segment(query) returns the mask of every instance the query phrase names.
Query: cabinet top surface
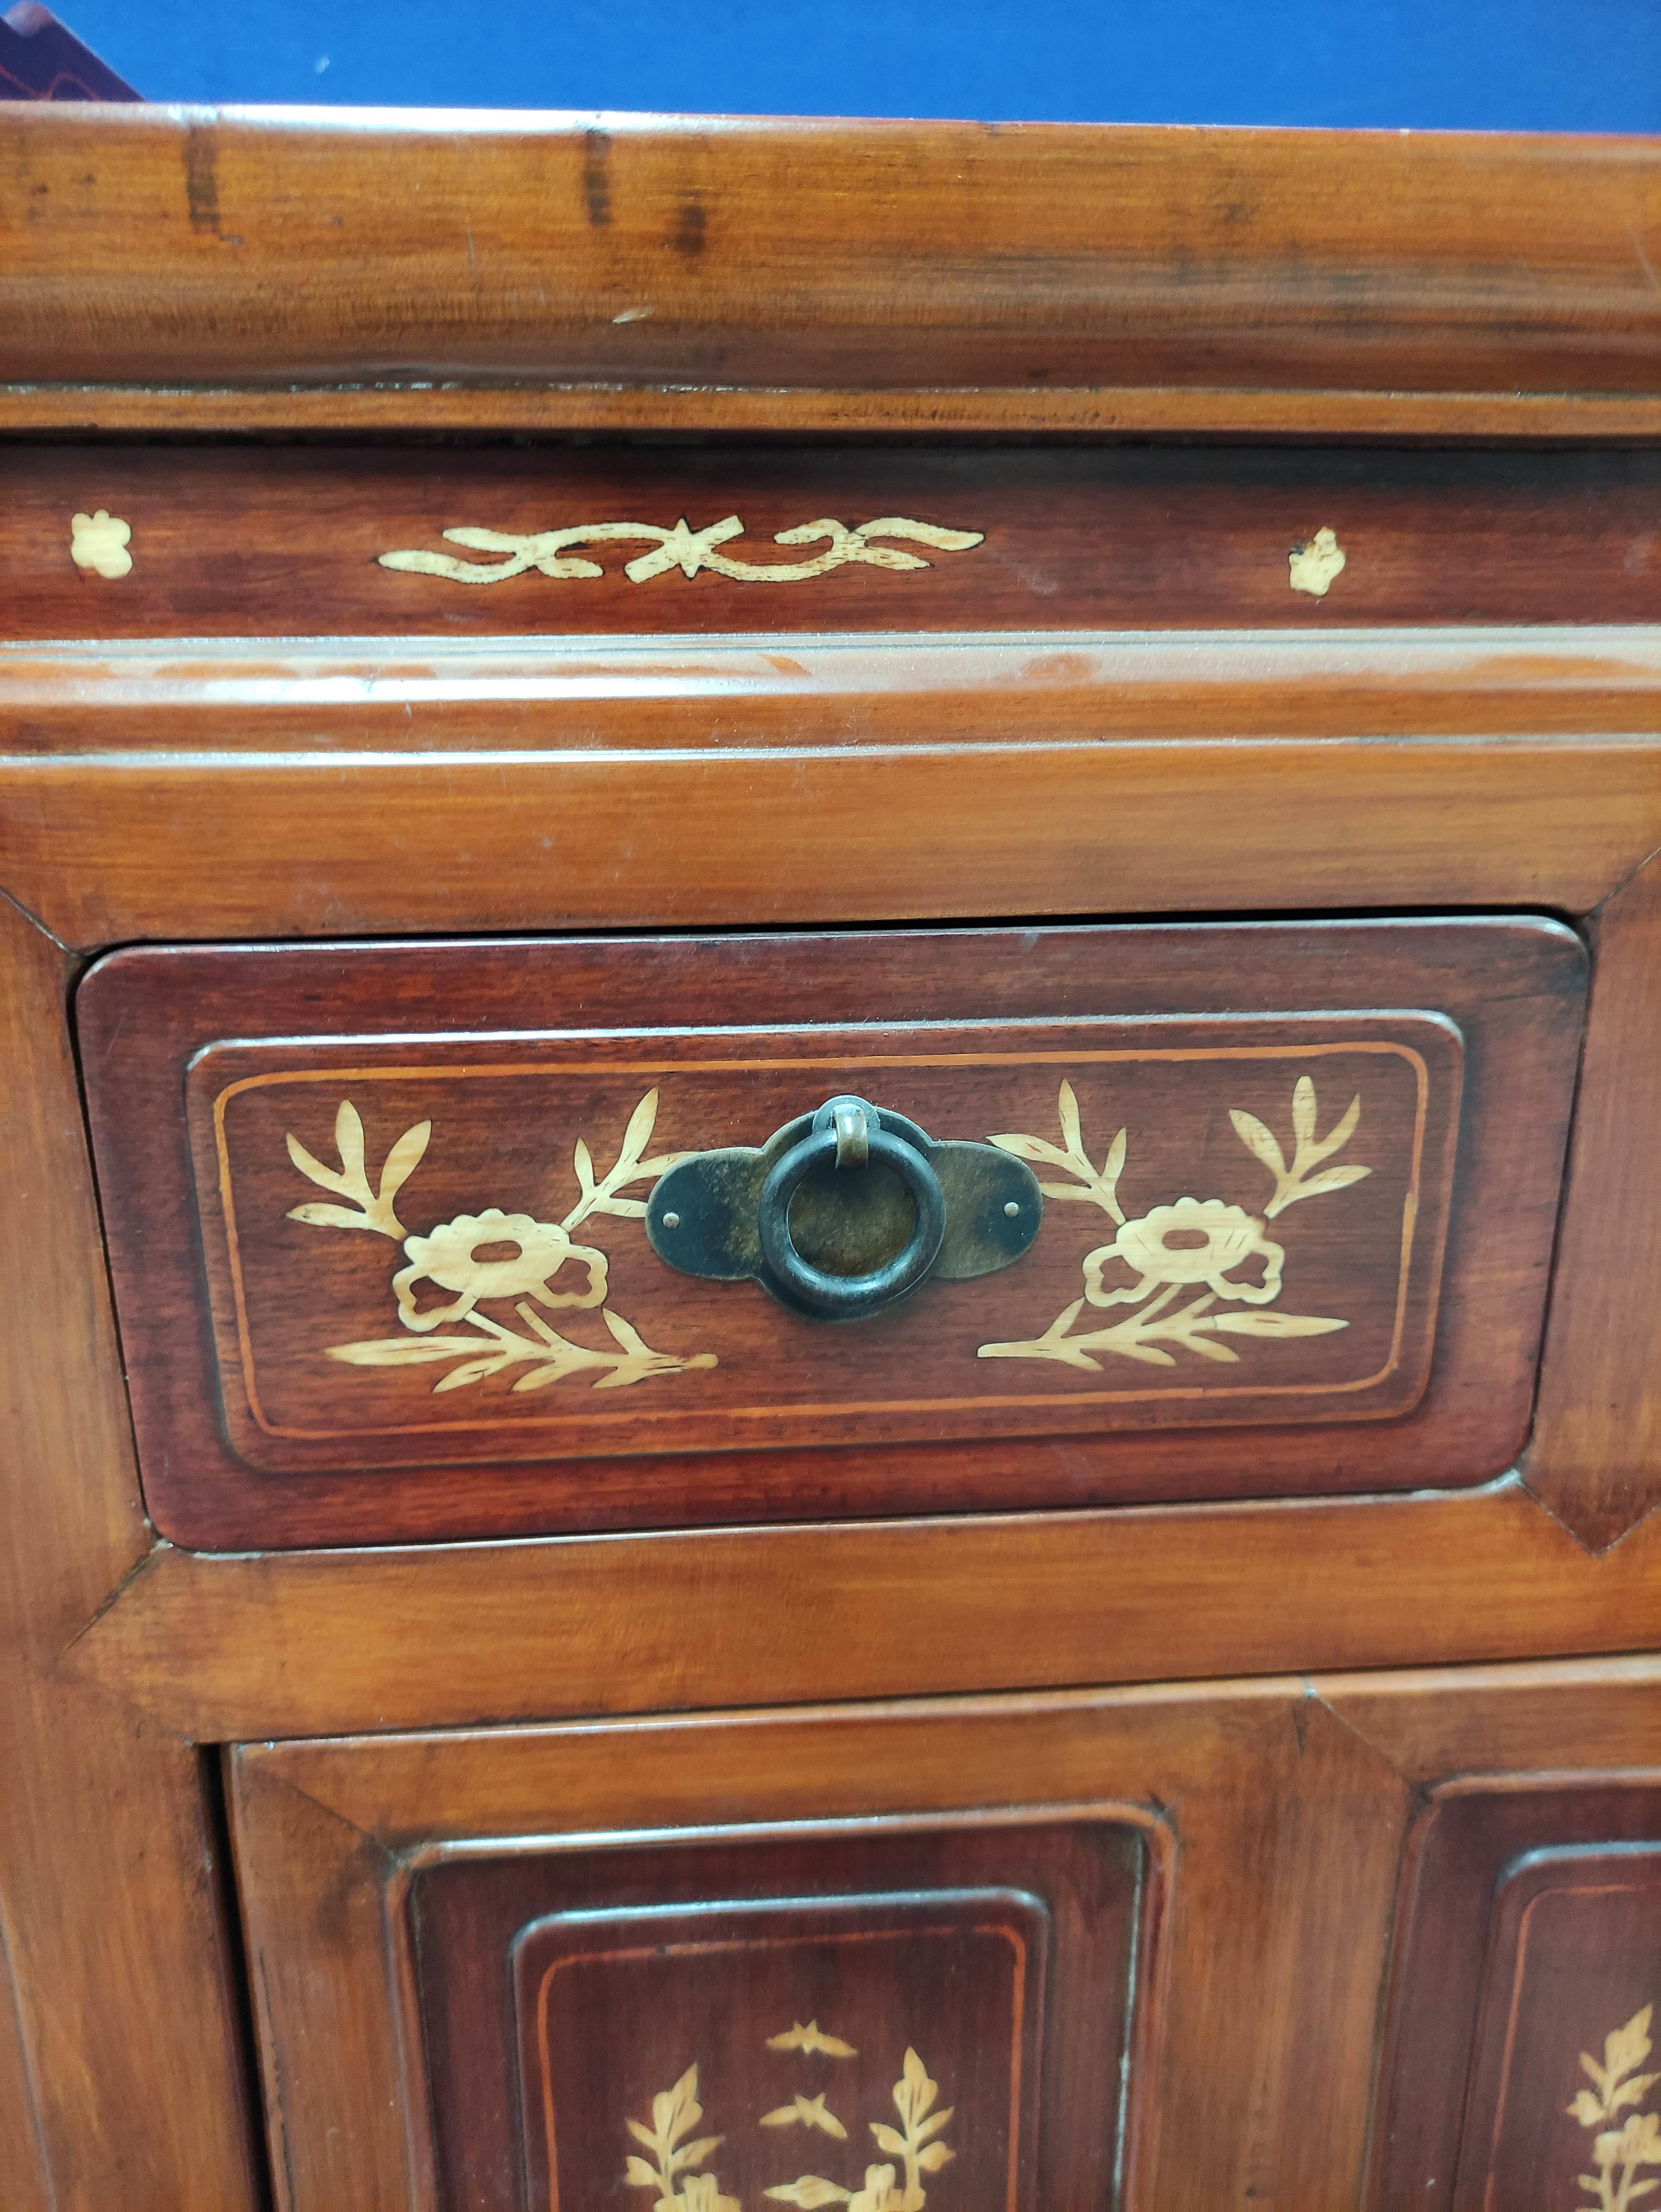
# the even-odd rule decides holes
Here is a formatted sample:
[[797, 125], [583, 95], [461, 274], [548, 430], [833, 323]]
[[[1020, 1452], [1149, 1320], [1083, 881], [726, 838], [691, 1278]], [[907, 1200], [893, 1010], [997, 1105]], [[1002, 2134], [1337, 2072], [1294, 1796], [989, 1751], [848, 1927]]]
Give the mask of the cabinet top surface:
[[9, 234], [0, 295], [0, 427], [411, 426], [873, 428], [1646, 436], [1661, 432], [1660, 146], [1643, 139], [380, 111], [200, 110], [127, 106], [21, 110], [1, 121], [0, 223]]

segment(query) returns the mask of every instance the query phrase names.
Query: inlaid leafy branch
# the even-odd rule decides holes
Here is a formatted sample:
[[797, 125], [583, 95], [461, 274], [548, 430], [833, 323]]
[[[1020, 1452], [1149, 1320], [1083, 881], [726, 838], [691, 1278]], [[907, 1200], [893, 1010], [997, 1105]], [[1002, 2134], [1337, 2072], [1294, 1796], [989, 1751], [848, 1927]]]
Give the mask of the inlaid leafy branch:
[[1031, 1164], [1058, 1168], [1077, 1179], [1068, 1183], [1040, 1182], [1039, 1188], [1049, 1198], [1094, 1203], [1122, 1225], [1126, 1218], [1117, 1201], [1117, 1182], [1126, 1160], [1128, 1130], [1122, 1127], [1111, 1141], [1103, 1166], [1098, 1170], [1085, 1148], [1076, 1096], [1069, 1082], [1062, 1081], [1057, 1108], [1066, 1148], [1034, 1136], [1014, 1133], [994, 1135], [989, 1143]]
[[879, 2148], [904, 2160], [907, 2203], [922, 2203], [921, 2174], [940, 2171], [956, 2154], [939, 2139], [954, 2115], [952, 2106], [934, 2112], [939, 2085], [930, 2078], [916, 2051], [909, 2046], [904, 2058], [902, 2080], [893, 2088], [893, 2101], [904, 2126], [900, 2131], [884, 2123], [870, 2124]]
[[686, 1155], [669, 1152], [648, 1158], [642, 1157], [654, 1129], [660, 1097], [655, 1087], [642, 1098], [630, 1117], [616, 1162], [602, 1180], [596, 1182], [591, 1151], [586, 1140], [579, 1136], [574, 1147], [573, 1161], [581, 1195], [576, 1206], [565, 1216], [561, 1225], [569, 1231], [596, 1212], [630, 1218], [644, 1218], [648, 1202], [616, 1195], [628, 1184], [648, 1178], [654, 1181]]
[[897, 2130], [884, 2121], [869, 2123], [879, 2149], [901, 2162], [905, 2178], [901, 2185], [895, 2164], [873, 2165], [866, 2168], [863, 2188], [855, 2192], [818, 2175], [805, 2175], [790, 2184], [770, 2187], [764, 2192], [770, 2199], [799, 2207], [805, 2212], [833, 2203], [848, 2204], [850, 2212], [922, 2212], [927, 2200], [922, 2177], [939, 2172], [956, 2154], [940, 2138], [953, 2116], [953, 2107], [934, 2111], [939, 2091], [915, 2049], [907, 2047], [901, 2079], [893, 2087], [893, 2101], [903, 2126]]
[[311, 1201], [290, 1210], [288, 1218], [313, 1225], [367, 1230], [401, 1241], [407, 1233], [393, 1209], [395, 1198], [425, 1153], [431, 1133], [431, 1121], [424, 1121], [406, 1130], [389, 1150], [377, 1187], [371, 1186], [367, 1174], [365, 1135], [361, 1116], [350, 1099], [342, 1101], [337, 1112], [333, 1134], [342, 1163], [339, 1171], [325, 1166], [290, 1133], [286, 1137], [287, 1148], [293, 1164], [313, 1182], [350, 1201], [347, 1206]]
[[[523, 1338], [490, 1316], [475, 1310], [465, 1316], [465, 1324], [494, 1341], [497, 1349], [447, 1373], [435, 1386], [434, 1395], [490, 1379], [526, 1360], [538, 1363], [510, 1386], [515, 1393], [536, 1389], [580, 1373], [593, 1372], [595, 1390], [625, 1387], [652, 1376], [716, 1366], [716, 1356], [709, 1352], [685, 1357], [654, 1352], [623, 1316], [606, 1307], [599, 1316], [619, 1349], [615, 1352], [587, 1347], [559, 1335], [526, 1303], [514, 1309], [531, 1334]], [[329, 1347], [327, 1356], [356, 1366], [403, 1366], [466, 1357], [480, 1351], [478, 1337], [428, 1335], [366, 1340]]]
[[[686, 2170], [705, 2165], [723, 2138], [711, 2135], [685, 2143], [681, 2139], [703, 2119], [703, 2112], [697, 2100], [698, 2068], [694, 2063], [670, 2089], [654, 2096], [650, 2126], [630, 2117], [625, 2123], [630, 2135], [651, 2154], [651, 2160], [632, 2154], [626, 2159], [625, 2179], [630, 2186], [657, 2189], [656, 2212], [743, 2212], [739, 2200], [721, 2196], [715, 2174], [693, 2175]], [[676, 2176], [684, 2176], [681, 2190], [676, 2190]]]
[[1086, 1305], [1083, 1297], [1068, 1305], [1039, 1339], [981, 1346], [981, 1358], [1044, 1358], [1099, 1372], [1101, 1363], [1092, 1353], [1113, 1353], [1147, 1364], [1170, 1367], [1177, 1363], [1171, 1354], [1159, 1346], [1167, 1341], [1215, 1362], [1238, 1364], [1239, 1355], [1208, 1332], [1281, 1340], [1326, 1334], [1348, 1327], [1342, 1318], [1256, 1312], [1214, 1311], [1215, 1296], [1208, 1293], [1172, 1314], [1167, 1310], [1178, 1293], [1178, 1285], [1169, 1285], [1147, 1304], [1114, 1326], [1074, 1336], [1069, 1334]]
[[1603, 2063], [1582, 2051], [1579, 2063], [1594, 2087], [1579, 2091], [1566, 2110], [1585, 2129], [1598, 2129], [1591, 2153], [1597, 2172], [1576, 2177], [1579, 2186], [1595, 2194], [1595, 2206], [1580, 2208], [1580, 2212], [1623, 2212], [1661, 2188], [1661, 2181], [1638, 2179], [1642, 2166], [1661, 2166], [1661, 2116], [1632, 2110], [1649, 2092], [1661, 2075], [1634, 2071], [1652, 2052], [1650, 2028], [1654, 2007], [1649, 2004], [1605, 2038]]
[[[389, 1151], [377, 1184], [368, 1179], [363, 1122], [352, 1100], [342, 1100], [334, 1121], [340, 1169], [326, 1167], [290, 1132], [288, 1154], [302, 1176], [348, 1203], [307, 1202], [287, 1217], [308, 1225], [370, 1230], [402, 1243], [406, 1264], [393, 1274], [392, 1289], [405, 1335], [326, 1346], [327, 1356], [351, 1365], [380, 1369], [459, 1361], [435, 1386], [435, 1395], [490, 1380], [517, 1366], [529, 1368], [509, 1387], [521, 1393], [586, 1374], [595, 1389], [621, 1389], [655, 1376], [716, 1366], [714, 1353], [684, 1357], [655, 1351], [628, 1321], [607, 1306], [611, 1266], [605, 1251], [573, 1242], [570, 1230], [595, 1213], [640, 1219], [647, 1202], [620, 1195], [629, 1185], [660, 1176], [684, 1155], [646, 1156], [660, 1102], [655, 1087], [641, 1097], [630, 1116], [613, 1165], [598, 1177], [588, 1143], [579, 1137], [572, 1152], [580, 1197], [562, 1223], [549, 1222], [492, 1207], [442, 1222], [424, 1234], [407, 1233], [393, 1202], [426, 1152], [433, 1125], [427, 1120], [405, 1131]], [[586, 1346], [552, 1329], [526, 1299], [550, 1310], [598, 1310], [612, 1342], [607, 1348]], [[478, 1308], [494, 1302], [512, 1303], [524, 1335]], [[448, 1304], [432, 1304], [434, 1288], [450, 1294]], [[446, 1334], [454, 1325], [475, 1334]]]
[[[1128, 1150], [1128, 1131], [1121, 1127], [1098, 1169], [1083, 1136], [1079, 1103], [1070, 1082], [1062, 1081], [1057, 1097], [1062, 1144], [1034, 1135], [1007, 1132], [990, 1142], [1031, 1164], [1058, 1169], [1073, 1180], [1039, 1186], [1049, 1197], [1094, 1203], [1116, 1224], [1116, 1235], [1084, 1258], [1085, 1291], [1037, 1337], [981, 1345], [981, 1358], [1045, 1358], [1085, 1370], [1100, 1371], [1102, 1353], [1167, 1368], [1177, 1364], [1170, 1346], [1218, 1364], [1238, 1364], [1239, 1356], [1220, 1336], [1282, 1340], [1329, 1334], [1349, 1325], [1341, 1317], [1263, 1312], [1281, 1294], [1285, 1250], [1264, 1234], [1267, 1219], [1299, 1200], [1344, 1188], [1372, 1172], [1360, 1164], [1316, 1170], [1347, 1142], [1360, 1121], [1359, 1095], [1325, 1139], [1317, 1138], [1315, 1085], [1306, 1075], [1295, 1085], [1292, 1108], [1296, 1152], [1290, 1170], [1274, 1135], [1253, 1115], [1232, 1110], [1232, 1127], [1250, 1152], [1277, 1176], [1275, 1199], [1260, 1218], [1220, 1200], [1184, 1196], [1129, 1220], [1117, 1198]], [[1073, 1334], [1086, 1304], [1099, 1308], [1131, 1304], [1138, 1310], [1114, 1325]], [[1110, 1268], [1132, 1277], [1110, 1285]], [[1200, 1293], [1179, 1306], [1176, 1301], [1189, 1291]]]
[[1244, 1144], [1275, 1178], [1275, 1190], [1265, 1211], [1265, 1219], [1274, 1219], [1294, 1202], [1352, 1185], [1372, 1173], [1368, 1165], [1348, 1164], [1317, 1174], [1311, 1172], [1344, 1146], [1360, 1122], [1361, 1102], [1359, 1093], [1326, 1138], [1317, 1140], [1317, 1091], [1306, 1074], [1296, 1081], [1292, 1107], [1295, 1157], [1289, 1170], [1279, 1142], [1260, 1119], [1238, 1109], [1231, 1109], [1230, 1121]]

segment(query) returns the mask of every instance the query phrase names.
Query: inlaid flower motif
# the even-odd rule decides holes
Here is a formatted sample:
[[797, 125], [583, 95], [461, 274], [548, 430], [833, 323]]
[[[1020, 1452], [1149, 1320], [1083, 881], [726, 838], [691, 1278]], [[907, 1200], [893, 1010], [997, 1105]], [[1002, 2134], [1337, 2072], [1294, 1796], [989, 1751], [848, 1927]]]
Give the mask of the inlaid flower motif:
[[893, 2164], [867, 2166], [863, 2189], [849, 2199], [849, 2212], [900, 2212], [905, 2203], [904, 2194], [896, 2186], [897, 2174]]
[[[426, 1332], [465, 1317], [481, 1300], [532, 1298], [549, 1309], [587, 1309], [602, 1305], [606, 1295], [608, 1262], [602, 1250], [575, 1243], [564, 1227], [490, 1207], [478, 1216], [463, 1215], [435, 1228], [429, 1234], [408, 1236], [402, 1247], [411, 1263], [393, 1277], [400, 1318], [411, 1331]], [[416, 1287], [423, 1281], [456, 1294], [453, 1304], [417, 1310]], [[586, 1269], [587, 1283], [581, 1291], [555, 1291], [551, 1284], [569, 1263]], [[487, 1247], [517, 1246], [509, 1256], [478, 1257]]]
[[[1285, 1254], [1283, 1248], [1263, 1236], [1263, 1221], [1215, 1198], [1203, 1201], [1185, 1195], [1171, 1205], [1155, 1206], [1147, 1215], [1122, 1224], [1113, 1243], [1097, 1248], [1085, 1258], [1086, 1297], [1097, 1307], [1136, 1303], [1162, 1285], [1203, 1285], [1218, 1297], [1254, 1304], [1270, 1304], [1281, 1291]], [[1103, 1283], [1104, 1270], [1116, 1260], [1134, 1272], [1135, 1283], [1109, 1290]], [[1234, 1273], [1258, 1258], [1264, 1263], [1261, 1279], [1255, 1281]]]
[[721, 2192], [717, 2179], [713, 2173], [687, 2174], [682, 2181], [678, 2197], [670, 2197], [666, 2201], [684, 2207], [684, 2212], [742, 2212], [740, 2202]]

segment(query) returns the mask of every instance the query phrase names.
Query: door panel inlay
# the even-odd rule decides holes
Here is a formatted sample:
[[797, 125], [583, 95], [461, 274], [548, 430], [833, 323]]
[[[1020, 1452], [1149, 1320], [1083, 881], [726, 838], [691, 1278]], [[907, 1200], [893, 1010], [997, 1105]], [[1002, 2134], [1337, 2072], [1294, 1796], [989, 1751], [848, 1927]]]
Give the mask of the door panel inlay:
[[[629, 2058], [619, 2075], [641, 2084], [625, 2115], [610, 2115], [611, 2154], [624, 2181], [677, 2205], [848, 2204], [856, 2212], [919, 2212], [948, 2164], [955, 2166], [944, 2201], [1016, 2205], [1025, 2072], [1035, 2063], [1035, 2006], [1041, 2008], [1050, 1928], [1042, 1905], [1024, 1894], [990, 1890], [924, 1897], [849, 1897], [814, 1906], [727, 1905], [557, 1918], [520, 1936], [515, 1963], [522, 2057], [538, 2088], [528, 2124], [542, 2136], [528, 2151], [534, 2201], [558, 2208], [592, 2200], [608, 2153], [608, 2118], [572, 2062], [594, 2020]], [[767, 2034], [770, 1996], [788, 2014], [834, 1990], [847, 2036], [798, 2023]], [[656, 2052], [691, 2051], [696, 2053], [671, 2084], [653, 2087]], [[930, 1992], [947, 1989], [958, 2017], [945, 2020]], [[927, 2066], [909, 2036], [934, 2044]]]

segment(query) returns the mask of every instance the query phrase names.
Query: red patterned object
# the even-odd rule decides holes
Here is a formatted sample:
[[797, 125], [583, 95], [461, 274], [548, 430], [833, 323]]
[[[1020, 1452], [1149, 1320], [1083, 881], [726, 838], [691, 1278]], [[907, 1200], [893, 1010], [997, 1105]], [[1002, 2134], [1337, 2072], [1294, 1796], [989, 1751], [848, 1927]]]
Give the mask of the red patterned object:
[[21, 0], [0, 17], [0, 100], [137, 101], [143, 96], [114, 73], [46, 9], [33, 0]]

